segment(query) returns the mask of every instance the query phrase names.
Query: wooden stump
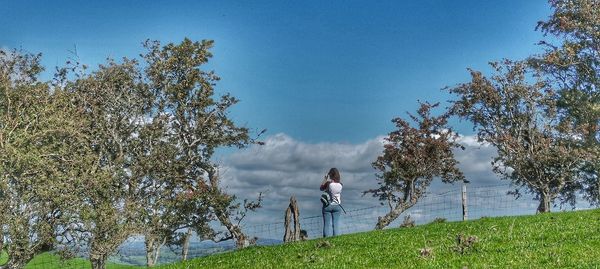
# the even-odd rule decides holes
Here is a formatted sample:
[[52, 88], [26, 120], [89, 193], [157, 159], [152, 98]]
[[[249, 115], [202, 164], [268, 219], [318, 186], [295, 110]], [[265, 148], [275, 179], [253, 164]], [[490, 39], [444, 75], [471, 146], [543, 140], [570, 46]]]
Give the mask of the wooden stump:
[[[299, 211], [296, 199], [294, 195], [290, 199], [290, 203], [288, 207], [285, 212], [284, 223], [285, 229], [283, 241], [286, 242], [291, 242], [296, 241], [301, 239], [301, 234], [299, 215]], [[294, 223], [293, 228], [291, 224], [292, 218]]]

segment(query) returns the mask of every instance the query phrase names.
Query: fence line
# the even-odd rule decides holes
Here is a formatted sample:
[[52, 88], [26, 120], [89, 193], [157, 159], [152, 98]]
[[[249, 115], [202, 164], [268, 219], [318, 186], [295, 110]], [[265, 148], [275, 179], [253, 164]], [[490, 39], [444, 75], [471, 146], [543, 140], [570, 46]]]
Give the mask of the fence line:
[[[513, 189], [509, 183], [484, 186], [467, 186], [466, 191], [468, 215], [468, 219], [478, 219], [482, 217], [509, 216], [535, 214], [538, 204], [531, 195], [524, 195], [518, 199], [507, 193]], [[428, 193], [412, 207], [405, 211], [387, 227], [398, 227], [407, 215], [418, 224], [428, 223], [438, 218], [442, 218], [448, 221], [459, 221], [463, 219], [462, 186], [459, 185], [440, 193]], [[381, 205], [351, 210], [347, 210], [346, 214], [342, 214], [341, 230], [342, 234], [370, 231], [374, 229], [379, 216], [383, 216], [389, 211], [389, 207]], [[273, 223], [252, 225], [243, 227], [246, 233], [259, 239], [268, 239], [272, 244], [283, 238], [284, 228], [284, 222], [271, 222]], [[307, 232], [309, 239], [322, 237], [322, 216], [317, 215], [300, 218], [301, 229]]]
[[[526, 215], [535, 214], [538, 204], [530, 195], [524, 195], [518, 199], [506, 193], [511, 189], [511, 184], [500, 184], [489, 186], [466, 186], [466, 206], [468, 210], [468, 219], [477, 219], [483, 217]], [[434, 221], [437, 218], [442, 218], [448, 221], [459, 221], [463, 219], [463, 193], [462, 186], [452, 186], [449, 190], [438, 193], [428, 193], [411, 208], [404, 212], [387, 227], [398, 227], [407, 215], [418, 224], [422, 224]], [[345, 234], [369, 231], [373, 230], [379, 216], [384, 216], [389, 210], [388, 206], [380, 205], [348, 210], [346, 214], [342, 214], [341, 234]], [[281, 244], [284, 233], [284, 221], [275, 221], [268, 223], [244, 226], [243, 230], [249, 236], [258, 238], [258, 245], [270, 245]], [[127, 248], [122, 247], [117, 254], [110, 257], [109, 262], [132, 265], [139, 265], [139, 268], [145, 268], [145, 255], [143, 242], [136, 242], [139, 246]], [[33, 260], [26, 268], [57, 268], [86, 269], [91, 267], [87, 260], [80, 258], [63, 262], [55, 257]], [[233, 250], [235, 245], [231, 241], [220, 244], [205, 242], [196, 242], [190, 246], [188, 257], [193, 258]], [[309, 239], [322, 237], [323, 220], [321, 214], [300, 218], [301, 229], [306, 231]], [[181, 260], [181, 254], [179, 250], [174, 251], [166, 247], [162, 249], [158, 264], [175, 262]], [[590, 208], [588, 206], [584, 206], [576, 209]]]

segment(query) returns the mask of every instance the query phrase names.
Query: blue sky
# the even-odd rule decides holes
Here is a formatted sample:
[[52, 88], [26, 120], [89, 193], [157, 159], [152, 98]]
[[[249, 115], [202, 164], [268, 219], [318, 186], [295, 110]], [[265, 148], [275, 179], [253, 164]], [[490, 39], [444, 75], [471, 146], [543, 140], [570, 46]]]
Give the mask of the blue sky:
[[[487, 71], [487, 62], [504, 58], [521, 59], [541, 50], [534, 44], [544, 37], [534, 30], [537, 21], [546, 19], [552, 11], [545, 0], [467, 1], [340, 1], [55, 1], [0, 1], [0, 48], [22, 48], [27, 51], [44, 53], [43, 63], [48, 69], [43, 78], [51, 78], [54, 66], [63, 64], [75, 48], [81, 61], [93, 67], [108, 58], [134, 57], [143, 52], [141, 42], [149, 39], [179, 43], [185, 36], [194, 40], [215, 39], [214, 56], [207, 68], [214, 70], [222, 79], [217, 86], [220, 93], [228, 92], [242, 100], [231, 113], [237, 122], [256, 130], [268, 128], [265, 147], [254, 146], [244, 151], [222, 151], [218, 157], [223, 166], [224, 186], [241, 198], [253, 198], [259, 192], [265, 192], [265, 208], [247, 219], [251, 224], [279, 221], [290, 195], [297, 195], [303, 216], [319, 214], [317, 187], [326, 171], [333, 166], [340, 168], [345, 185], [344, 200], [348, 210], [375, 205], [378, 201], [360, 196], [362, 192], [376, 186], [372, 162], [382, 150], [382, 137], [393, 129], [391, 119], [417, 109], [417, 101], [444, 102], [450, 98], [440, 89], [468, 80], [467, 67]], [[454, 128], [464, 135], [461, 139], [468, 149], [457, 153], [463, 171], [473, 186], [503, 184], [491, 171], [490, 161], [495, 149], [476, 143], [469, 124], [453, 121]], [[442, 191], [445, 187], [436, 182], [431, 188], [432, 193]]]
[[[24, 49], [31, 52], [43, 52], [48, 78], [54, 66], [63, 64], [75, 47], [82, 62], [95, 66], [106, 58], [135, 57], [142, 52], [141, 42], [147, 38], [176, 43], [186, 37], [197, 40], [215, 39], [214, 58], [208, 67], [214, 70], [223, 78], [218, 87], [221, 92], [230, 92], [242, 101], [232, 112], [238, 122], [257, 129], [268, 128], [268, 134], [285, 133], [297, 139], [310, 142], [335, 142], [358, 143], [390, 131], [393, 127], [390, 120], [416, 108], [418, 100], [443, 101], [449, 99], [440, 89], [468, 79], [467, 67], [485, 70], [487, 62], [505, 57], [519, 59], [539, 50], [534, 44], [542, 38], [534, 29], [537, 21], [544, 19], [551, 13], [546, 1], [424, 1], [111, 1], [1, 1], [0, 10], [0, 47]], [[456, 124], [461, 132], [471, 132], [466, 124]]]

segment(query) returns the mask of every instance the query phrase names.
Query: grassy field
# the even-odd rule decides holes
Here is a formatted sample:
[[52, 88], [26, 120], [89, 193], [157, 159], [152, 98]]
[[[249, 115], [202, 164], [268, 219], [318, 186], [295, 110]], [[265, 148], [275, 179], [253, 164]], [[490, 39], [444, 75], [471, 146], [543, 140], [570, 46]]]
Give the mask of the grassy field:
[[[346, 235], [325, 239], [318, 239], [288, 244], [280, 246], [254, 247], [238, 251], [214, 255], [185, 262], [155, 267], [161, 269], [220, 268], [402, 268], [600, 268], [600, 209], [587, 211], [552, 213], [532, 216], [488, 218], [464, 222], [447, 222], [435, 223], [409, 228], [400, 228]], [[65, 268], [69, 269], [89, 268], [89, 262], [81, 259], [75, 259], [63, 264], [55, 255], [44, 254], [36, 257], [26, 268]], [[139, 267], [110, 264], [107, 269], [126, 269]], [[459, 244], [456, 239], [461, 235], [467, 241]]]
[[[86, 269], [91, 268], [90, 262], [86, 259], [77, 258], [63, 261], [56, 255], [48, 253], [44, 253], [36, 256], [33, 260], [28, 263], [25, 269]], [[140, 267], [130, 266], [108, 263], [107, 264], [107, 269], [125, 269], [142, 268]], [[6, 263], [6, 257], [4, 252], [0, 257], [0, 264]]]
[[[393, 229], [340, 236], [326, 240], [320, 239], [288, 244], [283, 246], [255, 247], [229, 253], [215, 255], [161, 268], [298, 268], [302, 267], [319, 268], [559, 268], [600, 268], [600, 210], [555, 213], [531, 216], [490, 218], [464, 222], [436, 223], [410, 228]], [[476, 240], [475, 244], [457, 244], [457, 238], [461, 234]]]
[[0, 251], [0, 264], [2, 264], [6, 263], [7, 259], [6, 253], [2, 251]]

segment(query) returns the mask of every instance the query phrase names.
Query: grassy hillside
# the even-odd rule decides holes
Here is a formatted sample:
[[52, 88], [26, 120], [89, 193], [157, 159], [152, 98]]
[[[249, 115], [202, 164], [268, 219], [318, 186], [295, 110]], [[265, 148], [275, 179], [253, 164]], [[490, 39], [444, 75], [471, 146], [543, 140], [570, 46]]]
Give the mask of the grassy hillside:
[[0, 252], [0, 264], [2, 264], [6, 263], [7, 259], [7, 256], [5, 252], [1, 251]]
[[[48, 253], [44, 253], [36, 256], [33, 260], [28, 263], [25, 269], [78, 269], [91, 268], [90, 262], [88, 260], [79, 258], [63, 261], [60, 260], [59, 256], [52, 254]], [[128, 269], [139, 268], [141, 267], [129, 266], [107, 263], [107, 269]], [[6, 257], [4, 252], [0, 257], [0, 264], [6, 263]]]
[[[376, 268], [571, 268], [600, 268], [600, 210], [554, 213], [532, 216], [488, 218], [464, 222], [436, 223], [410, 228], [391, 229], [340, 236], [333, 238], [312, 240], [279, 246], [257, 247], [195, 259], [187, 262], [155, 267], [159, 269], [221, 268]], [[90, 268], [88, 260], [74, 259], [62, 264], [56, 255], [44, 254], [36, 257], [26, 268], [30, 269], [75, 268]], [[107, 269], [127, 269], [139, 267], [108, 264]], [[469, 237], [476, 242], [457, 244], [457, 237], [462, 234], [467, 241]], [[5, 256], [0, 255], [0, 265]]]
[[[326, 240], [320, 239], [278, 246], [249, 248], [244, 250], [196, 259], [189, 262], [160, 267], [165, 268], [295, 268], [303, 267], [320, 268], [510, 268], [600, 268], [600, 209], [587, 211], [554, 213], [541, 215], [516, 217], [486, 218], [467, 222], [435, 223], [412, 228], [393, 229], [340, 236]], [[457, 237], [460, 233], [477, 240], [471, 245], [466, 243], [457, 246]], [[429, 255], [419, 253], [425, 248], [431, 249]]]

